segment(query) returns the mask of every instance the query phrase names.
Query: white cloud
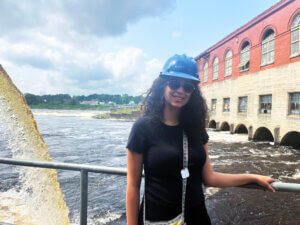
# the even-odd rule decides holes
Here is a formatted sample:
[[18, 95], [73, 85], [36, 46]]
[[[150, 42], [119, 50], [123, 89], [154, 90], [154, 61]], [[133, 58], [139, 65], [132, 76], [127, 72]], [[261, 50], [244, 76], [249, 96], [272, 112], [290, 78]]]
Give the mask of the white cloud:
[[175, 0], [124, 0], [73, 0], [53, 0], [49, 1], [39, 0], [15, 1], [9, 0], [2, 0], [0, 3], [1, 12], [0, 17], [0, 26], [4, 32], [11, 32], [36, 28], [43, 29], [43, 26], [57, 34], [63, 30], [63, 34], [67, 30], [80, 33], [91, 34], [101, 37], [119, 35], [127, 31], [127, 24], [138, 22], [141, 18], [158, 16], [172, 10], [175, 5]]
[[21, 91], [38, 94], [47, 94], [65, 93], [74, 94], [108, 93], [123, 94], [121, 93], [140, 94], [148, 88], [153, 80], [158, 74], [162, 64], [159, 60], [149, 57], [142, 49], [134, 47], [124, 47], [113, 52], [104, 52], [105, 37], [120, 35], [126, 31], [128, 24], [136, 22], [145, 17], [158, 16], [170, 11], [174, 8], [175, 0], [133, 0], [129, 1], [123, 0], [100, 0], [78, 1], [68, 0], [62, 1], [58, 0], [46, 1], [42, 0], [20, 1], [14, 1], [2, 0], [0, 4], [2, 11], [0, 15], [0, 26], [2, 31], [0, 35], [0, 61]]
[[[36, 46], [25, 46], [8, 42], [0, 39], [0, 44], [5, 43], [10, 48], [0, 49], [0, 55], [5, 56], [13, 60], [0, 59], [4, 67], [21, 91], [36, 94], [44, 94], [67, 93], [75, 95], [99, 93], [106, 93], [121, 94], [126, 93], [134, 95], [142, 94], [146, 89], [150, 87], [151, 83], [159, 73], [162, 63], [157, 59], [148, 57], [142, 49], [131, 47], [121, 49], [117, 52], [101, 53], [91, 53], [87, 50], [78, 52], [75, 46], [65, 46], [58, 42], [56, 48], [47, 48], [47, 42], [44, 42], [45, 49], [34, 48]], [[45, 61], [44, 65], [48, 64], [53, 66], [44, 66], [40, 61]]]
[[160, 70], [161, 70], [162, 64], [158, 59], [152, 59], [147, 56], [141, 49], [132, 47], [128, 47], [120, 50], [121, 51], [104, 54], [100, 57], [104, 66], [107, 70], [111, 71], [112, 77], [110, 80], [113, 85], [116, 86], [121, 85], [123, 90], [129, 89], [131, 93], [141, 94], [146, 91], [147, 88], [149, 88], [152, 82], [158, 75]]

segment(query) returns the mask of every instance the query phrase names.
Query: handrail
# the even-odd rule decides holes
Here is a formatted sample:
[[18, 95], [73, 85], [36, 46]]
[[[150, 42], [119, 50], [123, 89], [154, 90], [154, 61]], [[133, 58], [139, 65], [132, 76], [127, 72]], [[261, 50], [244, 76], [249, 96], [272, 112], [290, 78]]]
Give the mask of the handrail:
[[127, 172], [127, 168], [115, 167], [111, 167], [92, 165], [81, 164], [69, 163], [65, 163], [50, 161], [44, 161], [30, 160], [18, 159], [4, 158], [0, 158], [0, 163], [7, 164], [23, 166], [36, 167], [54, 169], [70, 170], [75, 171], [79, 171], [84, 170], [89, 172], [100, 173], [105, 173], [109, 174], [122, 175], [126, 176]]
[[[80, 188], [81, 198], [80, 196], [81, 201], [80, 216], [80, 225], [87, 225], [87, 211], [88, 189], [88, 172], [110, 174], [127, 176], [127, 169], [119, 167], [111, 167], [91, 165], [80, 164], [70, 163], [65, 163], [49, 161], [38, 161], [18, 159], [4, 158], [0, 158], [0, 163], [5, 164], [23, 166], [35, 167], [53, 169], [57, 169], [77, 171], [81, 172]], [[290, 183], [274, 182], [270, 184], [276, 191], [300, 193], [300, 184]], [[262, 189], [266, 189], [254, 183], [250, 184], [242, 185], [237, 187], [247, 188]]]
[[[274, 182], [270, 184], [276, 191], [285, 192], [289, 192], [300, 193], [300, 184], [292, 183]], [[266, 188], [259, 185], [255, 183], [250, 183], [248, 184], [242, 185], [236, 187], [247, 188], [254, 189], [267, 190]]]

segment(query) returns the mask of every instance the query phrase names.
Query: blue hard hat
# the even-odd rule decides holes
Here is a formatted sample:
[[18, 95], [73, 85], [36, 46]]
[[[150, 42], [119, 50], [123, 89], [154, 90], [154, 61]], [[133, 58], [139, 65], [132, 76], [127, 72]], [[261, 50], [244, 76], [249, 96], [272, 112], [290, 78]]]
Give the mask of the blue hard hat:
[[185, 54], [181, 55], [175, 54], [175, 55], [169, 58], [166, 62], [163, 68], [163, 72], [160, 72], [160, 76], [167, 77], [175, 77], [187, 79], [194, 81], [200, 82], [198, 75], [198, 66], [196, 61], [191, 57], [186, 56]]

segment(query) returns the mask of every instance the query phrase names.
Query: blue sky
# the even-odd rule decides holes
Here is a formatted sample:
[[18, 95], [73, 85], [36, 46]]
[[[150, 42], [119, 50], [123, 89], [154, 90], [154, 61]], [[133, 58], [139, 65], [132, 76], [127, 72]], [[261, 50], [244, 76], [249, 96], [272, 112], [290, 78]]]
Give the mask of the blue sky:
[[140, 95], [148, 89], [153, 81], [158, 75], [166, 59], [177, 53], [184, 53], [190, 56], [196, 56], [277, 2], [277, 0], [253, 0], [249, 1], [233, 0], [212, 0], [208, 1], [200, 0], [68, 0], [27, 0], [23, 1], [11, 0], [0, 0], [0, 63], [9, 74], [16, 85], [23, 93], [47, 94], [67, 93], [73, 95], [86, 95], [96, 93]]

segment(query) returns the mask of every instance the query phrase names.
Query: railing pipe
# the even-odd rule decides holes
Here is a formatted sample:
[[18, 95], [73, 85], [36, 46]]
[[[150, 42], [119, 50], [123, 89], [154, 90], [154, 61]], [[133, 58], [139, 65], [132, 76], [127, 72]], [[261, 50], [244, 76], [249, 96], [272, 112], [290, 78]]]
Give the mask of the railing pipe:
[[[274, 182], [270, 184], [276, 191], [285, 192], [289, 192], [300, 193], [300, 184], [292, 183]], [[259, 185], [255, 183], [249, 183], [251, 184], [247, 184], [239, 186], [237, 187], [245, 188], [258, 189], [262, 190], [266, 190], [266, 188]]]
[[81, 202], [80, 211], [80, 225], [87, 225], [87, 213], [88, 195], [88, 172], [84, 170], [81, 170], [80, 188], [80, 204]]
[[276, 190], [284, 192], [291, 192], [300, 193], [300, 184], [290, 183], [275, 182], [270, 185]]
[[[0, 158], [0, 163], [7, 164], [23, 166], [37, 167], [54, 169], [58, 169], [78, 171], [84, 170], [88, 172], [101, 173], [111, 174], [118, 175], [122, 175], [126, 176], [127, 172], [127, 168], [115, 167], [109, 167], [92, 165], [88, 165], [69, 163], [64, 163], [49, 161], [39, 161], [25, 160], [6, 158]], [[274, 182], [270, 185], [277, 191], [292, 192], [300, 193], [300, 184], [278, 182]], [[259, 189], [265, 190], [265, 188], [260, 186], [254, 182], [250, 184], [242, 185], [238, 187], [246, 188]]]
[[57, 169], [70, 170], [75, 171], [79, 171], [84, 170], [89, 172], [100, 173], [113, 174], [118, 175], [122, 175], [126, 176], [127, 172], [127, 168], [115, 167], [109, 167], [103, 166], [89, 165], [70, 163], [63, 163], [51, 161], [39, 161], [27, 160], [4, 158], [0, 158], [0, 163], [15, 165], [23, 166], [36, 167], [44, 168]]

